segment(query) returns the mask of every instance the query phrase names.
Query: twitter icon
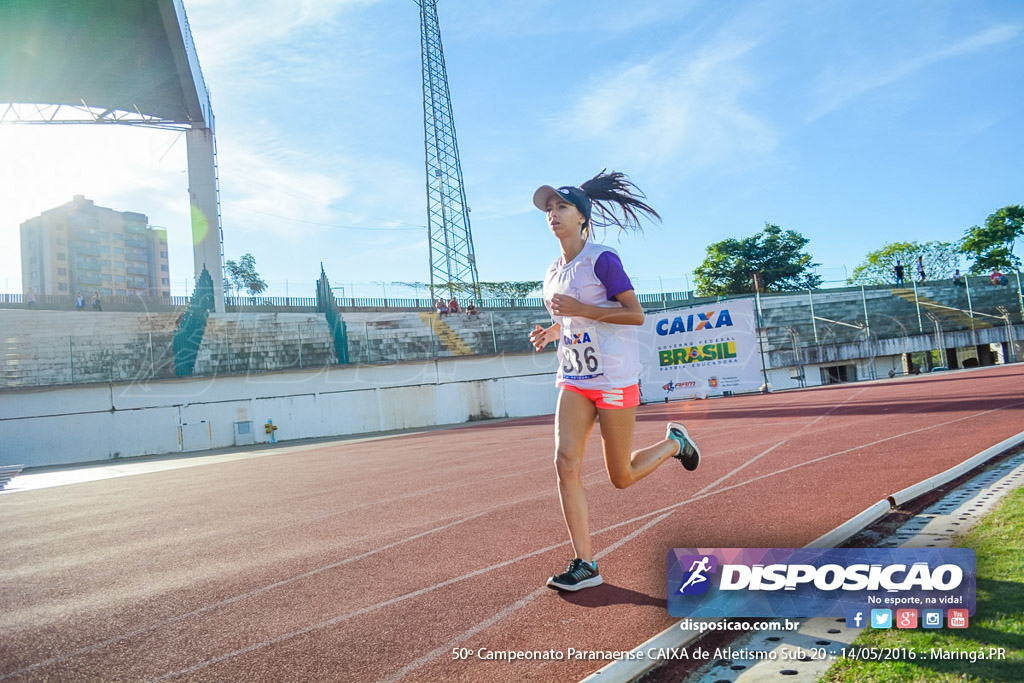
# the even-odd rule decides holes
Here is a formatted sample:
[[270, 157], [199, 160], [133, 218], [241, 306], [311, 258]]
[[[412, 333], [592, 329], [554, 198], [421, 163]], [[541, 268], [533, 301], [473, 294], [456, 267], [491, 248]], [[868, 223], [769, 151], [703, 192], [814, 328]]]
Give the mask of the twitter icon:
[[871, 627], [878, 629], [888, 629], [892, 627], [892, 611], [888, 609], [871, 609]]

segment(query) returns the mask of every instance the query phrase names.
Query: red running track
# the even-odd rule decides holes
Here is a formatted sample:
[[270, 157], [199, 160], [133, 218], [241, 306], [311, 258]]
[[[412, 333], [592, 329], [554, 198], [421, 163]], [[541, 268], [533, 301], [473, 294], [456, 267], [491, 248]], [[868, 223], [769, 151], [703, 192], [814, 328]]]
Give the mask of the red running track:
[[660, 440], [667, 419], [684, 421], [706, 453], [700, 469], [691, 474], [672, 461], [628, 490], [616, 490], [606, 480], [596, 433], [587, 450], [585, 481], [605, 585], [569, 596], [542, 587], [547, 576], [563, 569], [570, 555], [555, 488], [551, 418], [521, 419], [370, 441], [323, 444], [283, 454], [0, 496], [0, 680], [362, 681], [367, 680], [574, 681], [608, 662], [453, 660], [452, 649], [507, 651], [628, 650], [671, 624], [665, 608], [665, 556], [670, 547], [801, 547], [894, 491], [940, 472], [1024, 429], [1024, 365], [774, 394], [646, 406], [639, 411], [636, 444]]

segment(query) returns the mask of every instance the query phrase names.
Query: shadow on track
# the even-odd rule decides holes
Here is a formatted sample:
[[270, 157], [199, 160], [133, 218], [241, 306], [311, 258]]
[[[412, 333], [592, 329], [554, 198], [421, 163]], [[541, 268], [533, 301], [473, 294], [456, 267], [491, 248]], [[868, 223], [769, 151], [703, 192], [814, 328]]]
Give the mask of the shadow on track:
[[606, 583], [599, 586], [574, 593], [566, 592], [559, 592], [559, 597], [567, 602], [581, 607], [594, 608], [622, 604], [642, 606], [654, 606], [666, 609], [667, 604], [664, 597], [653, 596]]

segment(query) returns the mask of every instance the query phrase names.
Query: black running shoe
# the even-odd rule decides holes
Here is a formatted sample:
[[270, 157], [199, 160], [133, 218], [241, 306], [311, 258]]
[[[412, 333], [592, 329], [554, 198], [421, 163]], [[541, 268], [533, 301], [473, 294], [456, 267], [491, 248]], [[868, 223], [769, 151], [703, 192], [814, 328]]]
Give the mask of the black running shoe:
[[566, 591], [577, 591], [585, 588], [597, 586], [603, 583], [603, 579], [598, 571], [596, 562], [591, 563], [575, 557], [569, 564], [567, 569], [564, 573], [549, 577], [546, 586]]
[[679, 443], [679, 451], [674, 457], [680, 460], [686, 470], [691, 471], [697, 469], [701, 458], [699, 449], [682, 424], [673, 422], [669, 422], [667, 426], [666, 439], [672, 440]]

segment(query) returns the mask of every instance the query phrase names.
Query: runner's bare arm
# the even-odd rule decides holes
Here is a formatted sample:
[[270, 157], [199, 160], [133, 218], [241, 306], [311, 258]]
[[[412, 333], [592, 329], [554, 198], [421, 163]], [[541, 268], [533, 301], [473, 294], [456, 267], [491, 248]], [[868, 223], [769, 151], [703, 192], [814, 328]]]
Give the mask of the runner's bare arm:
[[629, 289], [615, 296], [621, 307], [601, 307], [584, 304], [572, 297], [560, 294], [553, 295], [552, 304], [552, 310], [556, 315], [586, 318], [603, 322], [624, 325], [642, 325], [644, 321], [644, 315], [642, 307], [633, 289]]

